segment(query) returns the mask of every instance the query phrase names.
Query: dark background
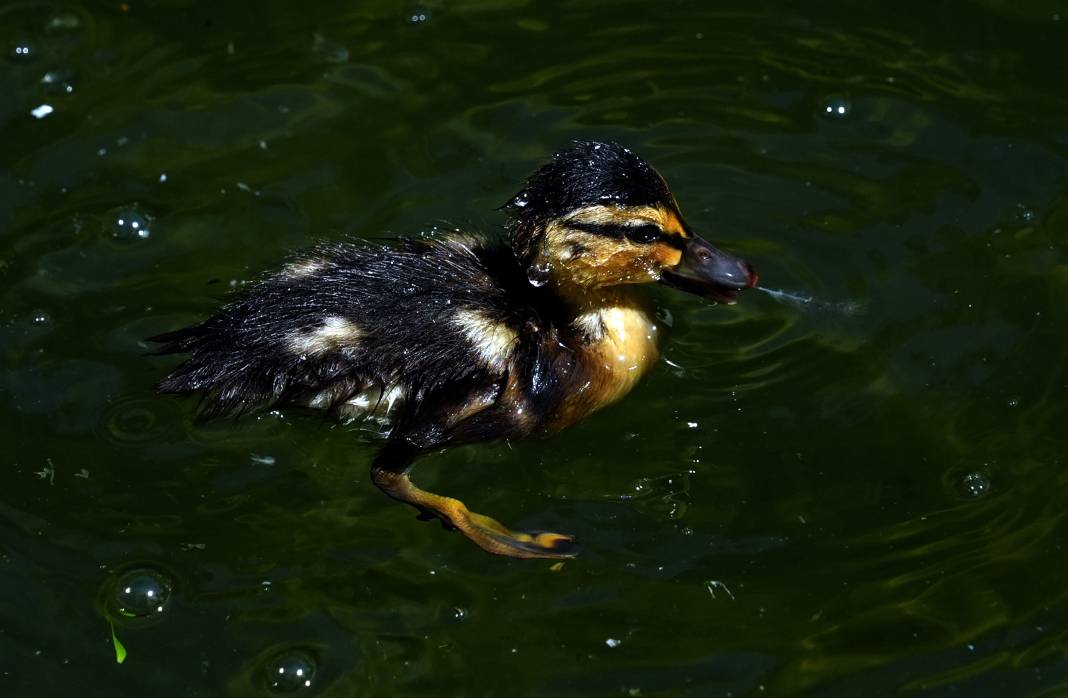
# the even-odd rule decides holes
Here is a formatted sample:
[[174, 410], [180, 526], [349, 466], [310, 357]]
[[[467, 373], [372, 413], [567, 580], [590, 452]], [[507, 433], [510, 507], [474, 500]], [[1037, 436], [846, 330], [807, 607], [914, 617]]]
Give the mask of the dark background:
[[[0, 14], [0, 540], [0, 691], [6, 696], [264, 696], [278, 662], [297, 653], [316, 667], [307, 696], [1053, 696], [1068, 692], [1065, 520], [1066, 326], [1068, 291], [1068, 6], [1063, 2], [806, 3], [486, 2], [443, 3], [6, 3]], [[816, 299], [792, 305], [752, 291], [732, 309], [662, 290], [653, 294], [669, 329], [660, 366], [625, 402], [550, 440], [462, 448], [424, 460], [415, 479], [512, 525], [576, 533], [584, 553], [555, 572], [548, 563], [496, 559], [386, 499], [367, 480], [367, 436], [295, 409], [207, 427], [192, 423], [194, 403], [151, 393], [174, 359], [147, 357], [142, 338], [206, 316], [229, 291], [314, 239], [417, 232], [437, 225], [496, 231], [500, 206], [541, 161], [574, 138], [615, 139], [633, 148], [665, 173], [694, 229], [751, 259], [766, 285]], [[120, 579], [134, 570], [151, 570], [172, 589], [162, 612], [131, 619], [117, 613]], [[108, 617], [129, 655], [116, 665]]]

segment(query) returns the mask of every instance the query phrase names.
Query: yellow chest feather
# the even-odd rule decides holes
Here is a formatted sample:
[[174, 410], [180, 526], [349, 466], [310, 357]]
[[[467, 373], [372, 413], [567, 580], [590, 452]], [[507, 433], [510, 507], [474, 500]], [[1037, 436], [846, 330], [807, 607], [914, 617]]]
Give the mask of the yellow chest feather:
[[653, 365], [658, 357], [657, 341], [658, 329], [655, 321], [645, 309], [630, 304], [600, 308], [580, 317], [576, 323], [584, 328], [591, 340], [582, 351], [591, 376], [589, 412], [621, 399]]

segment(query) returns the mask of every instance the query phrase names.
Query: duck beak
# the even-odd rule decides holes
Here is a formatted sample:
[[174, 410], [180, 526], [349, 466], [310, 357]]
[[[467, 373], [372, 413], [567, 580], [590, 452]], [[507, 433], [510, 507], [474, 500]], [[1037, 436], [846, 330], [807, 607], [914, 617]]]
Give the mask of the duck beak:
[[663, 271], [659, 281], [664, 284], [724, 304], [735, 304], [738, 291], [755, 287], [759, 276], [750, 264], [713, 246], [702, 238], [695, 236], [688, 239], [680, 261], [676, 267]]

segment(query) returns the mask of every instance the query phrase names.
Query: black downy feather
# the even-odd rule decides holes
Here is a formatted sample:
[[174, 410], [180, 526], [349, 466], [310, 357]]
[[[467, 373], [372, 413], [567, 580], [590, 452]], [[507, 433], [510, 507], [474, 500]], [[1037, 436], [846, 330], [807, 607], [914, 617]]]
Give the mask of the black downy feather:
[[[500, 380], [473, 358], [470, 341], [451, 320], [459, 310], [476, 310], [516, 330], [522, 347], [527, 336], [537, 345], [556, 327], [568, 321], [563, 307], [549, 291], [529, 284], [513, 253], [501, 242], [466, 237], [454, 239], [398, 239], [387, 245], [367, 241], [323, 244], [294, 261], [315, 271], [295, 276], [284, 271], [262, 279], [201, 324], [149, 338], [161, 344], [158, 354], [187, 353], [191, 357], [160, 382], [157, 389], [165, 393], [203, 392], [200, 417], [234, 416], [280, 404], [303, 404], [323, 390], [331, 390], [330, 407], [338, 407], [359, 393], [399, 386], [407, 397], [395, 419], [398, 427], [419, 421], [421, 416]], [[316, 329], [329, 317], [342, 317], [359, 329], [358, 349], [345, 347], [308, 356], [295, 352], [287, 345], [293, 336]]]

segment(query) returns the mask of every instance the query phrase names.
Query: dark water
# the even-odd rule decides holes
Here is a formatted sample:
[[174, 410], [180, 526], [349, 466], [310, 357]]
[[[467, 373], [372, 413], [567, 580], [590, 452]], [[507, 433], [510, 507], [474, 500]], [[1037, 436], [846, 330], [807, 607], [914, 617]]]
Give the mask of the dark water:
[[[488, 0], [450, 3], [184, 3], [6, 4], [0, 9], [0, 411], [0, 692], [5, 696], [246, 696], [283, 694], [330, 696], [1068, 696], [1068, 560], [1065, 545], [1068, 301], [1068, 5], [1064, 2], [824, 3], [507, 3]], [[563, 566], [493, 558], [380, 495], [367, 480], [368, 441], [297, 410], [208, 427], [192, 424], [193, 403], [152, 395], [151, 386], [174, 361], [144, 356], [143, 337], [204, 317], [229, 290], [313, 239], [419, 231], [439, 223], [491, 230], [502, 220], [495, 210], [540, 161], [573, 138], [619, 139], [663, 170], [694, 227], [751, 259], [768, 287], [865, 309], [851, 314], [750, 293], [734, 308], [662, 291], [655, 300], [673, 320], [660, 367], [625, 402], [550, 440], [463, 448], [424, 460], [416, 479], [516, 526], [562, 530], [579, 536], [584, 554]], [[117, 665], [108, 618], [128, 657]]]

